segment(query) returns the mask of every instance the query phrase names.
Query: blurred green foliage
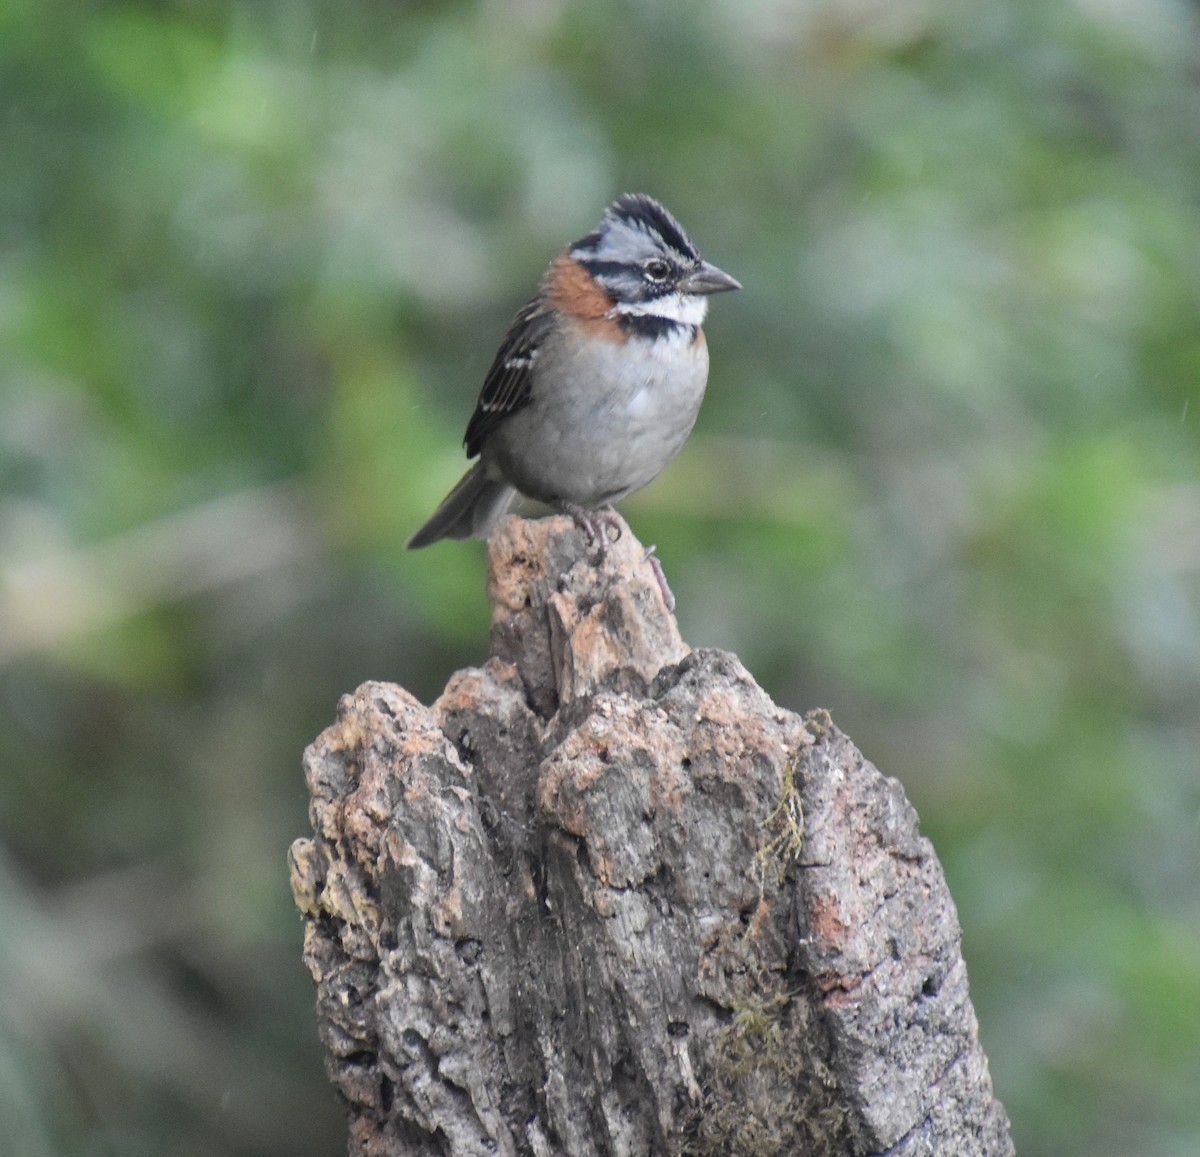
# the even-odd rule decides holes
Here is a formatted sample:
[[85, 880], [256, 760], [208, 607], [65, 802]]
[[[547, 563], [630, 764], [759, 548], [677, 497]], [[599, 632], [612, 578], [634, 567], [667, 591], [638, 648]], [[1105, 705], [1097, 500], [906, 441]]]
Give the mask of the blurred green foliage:
[[712, 310], [710, 395], [689, 448], [625, 513], [666, 561], [690, 643], [730, 647], [785, 706], [827, 706], [877, 764], [902, 779], [942, 857], [960, 912], [981, 1034], [1022, 1155], [1181, 1157], [1200, 1151], [1200, 41], [1196, 9], [1180, 0], [758, 0], [433, 3], [5, 0], [0, 5], [0, 818], [0, 1117], [14, 1154], [317, 1155], [342, 1148], [341, 1117], [323, 1077], [283, 853], [307, 823], [298, 756], [348, 689], [367, 678], [395, 679], [430, 700], [453, 669], [486, 654], [482, 549], [448, 544], [410, 556], [401, 545], [461, 472], [459, 436], [502, 330], [558, 246], [588, 230], [615, 193], [639, 188], [664, 198], [710, 256], [747, 286]]

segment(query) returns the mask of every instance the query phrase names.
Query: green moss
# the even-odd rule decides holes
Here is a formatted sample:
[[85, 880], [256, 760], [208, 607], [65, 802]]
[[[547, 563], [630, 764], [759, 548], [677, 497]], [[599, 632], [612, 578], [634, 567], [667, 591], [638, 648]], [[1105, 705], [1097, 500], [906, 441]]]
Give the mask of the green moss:
[[814, 1045], [823, 1038], [810, 1023], [806, 1002], [782, 989], [779, 979], [763, 975], [768, 985], [737, 1004], [730, 1021], [719, 1033], [711, 1057], [711, 1079], [706, 1088], [700, 1118], [683, 1152], [689, 1156], [768, 1157], [786, 1154], [843, 1154], [850, 1151], [846, 1119], [832, 1075]]
[[804, 819], [802, 805], [796, 783], [796, 762], [790, 761], [785, 767], [779, 802], [761, 826], [771, 834], [755, 856], [755, 863], [761, 892], [765, 890], [768, 869], [774, 866], [776, 887], [782, 884], [788, 868], [797, 861], [803, 844], [804, 832]]

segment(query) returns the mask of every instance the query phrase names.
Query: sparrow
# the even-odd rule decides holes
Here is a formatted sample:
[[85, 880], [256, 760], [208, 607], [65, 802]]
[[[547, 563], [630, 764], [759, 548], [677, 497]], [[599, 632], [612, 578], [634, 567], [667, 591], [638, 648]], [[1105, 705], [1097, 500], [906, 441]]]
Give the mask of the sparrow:
[[[702, 324], [711, 294], [742, 288], [737, 280], [702, 258], [679, 222], [660, 202], [645, 194], [623, 194], [606, 209], [596, 229], [568, 246], [550, 263], [535, 295], [516, 315], [485, 378], [464, 438], [467, 457], [478, 459], [406, 545], [416, 550], [444, 538], [487, 537], [518, 492], [570, 515], [604, 557], [608, 527], [619, 527], [611, 504], [648, 484], [680, 451], [694, 425], [706, 388], [709, 360]], [[674, 605], [657, 559], [650, 558], [669, 608]]]

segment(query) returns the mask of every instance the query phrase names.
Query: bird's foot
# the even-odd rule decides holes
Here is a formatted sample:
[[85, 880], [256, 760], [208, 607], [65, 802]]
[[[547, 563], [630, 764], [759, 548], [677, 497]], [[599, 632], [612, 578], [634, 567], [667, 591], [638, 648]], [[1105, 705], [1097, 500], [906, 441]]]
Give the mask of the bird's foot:
[[[602, 563], [606, 558], [610, 543], [618, 540], [622, 532], [622, 523], [619, 516], [610, 505], [594, 511], [589, 511], [573, 503], [561, 502], [560, 509], [570, 517], [585, 535], [589, 546], [597, 545], [597, 562]], [[668, 583], [661, 563], [655, 553], [656, 547], [652, 545], [645, 549], [644, 560], [650, 565], [668, 611], [673, 612], [677, 603]]]
[[676, 604], [675, 598], [668, 584], [661, 562], [656, 555], [656, 546], [652, 545], [646, 548], [644, 558], [649, 564], [653, 572], [663, 598], [665, 606], [669, 612], [673, 612]]
[[[622, 524], [619, 516], [610, 505], [591, 512], [573, 503], [562, 502], [560, 507], [584, 533], [590, 546], [598, 545], [598, 561], [603, 562], [607, 555], [610, 542], [618, 540], [622, 532]], [[608, 533], [613, 532], [611, 538]]]

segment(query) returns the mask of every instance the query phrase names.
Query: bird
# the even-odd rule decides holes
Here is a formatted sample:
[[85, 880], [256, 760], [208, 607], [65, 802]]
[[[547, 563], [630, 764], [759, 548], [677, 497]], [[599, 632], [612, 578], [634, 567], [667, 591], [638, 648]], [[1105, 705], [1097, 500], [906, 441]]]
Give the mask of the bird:
[[[441, 540], [488, 536], [518, 493], [568, 514], [604, 557], [610, 527], [619, 530], [612, 504], [648, 484], [676, 457], [693, 428], [707, 385], [709, 358], [703, 327], [710, 295], [741, 288], [739, 281], [704, 259], [675, 217], [655, 197], [626, 192], [609, 205], [596, 228], [562, 250], [550, 263], [535, 294], [516, 314], [487, 373], [463, 440], [468, 458], [478, 459], [406, 545], [415, 550]], [[674, 606], [659, 564], [651, 559], [666, 601]]]

